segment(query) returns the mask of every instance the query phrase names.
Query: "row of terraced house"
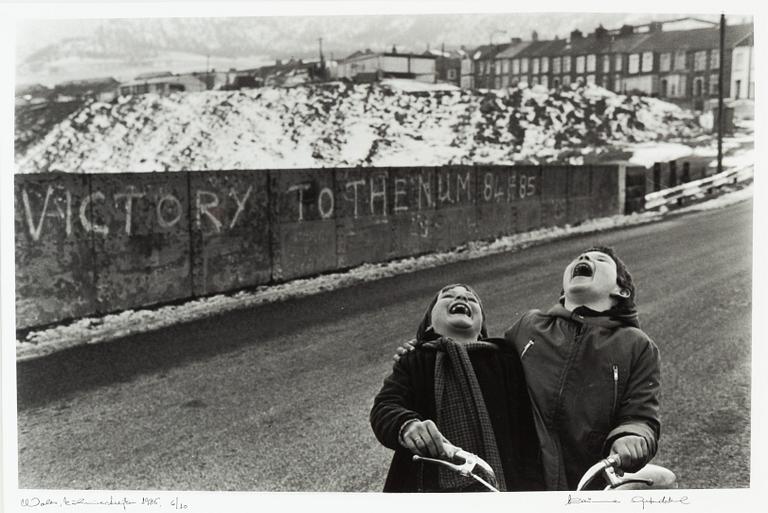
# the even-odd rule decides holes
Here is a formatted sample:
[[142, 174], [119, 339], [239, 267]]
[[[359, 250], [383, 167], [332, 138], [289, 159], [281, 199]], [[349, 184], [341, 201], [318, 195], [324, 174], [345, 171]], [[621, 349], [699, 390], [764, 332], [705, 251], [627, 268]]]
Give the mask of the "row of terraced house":
[[[369, 81], [387, 77], [409, 78], [426, 82], [447, 82], [463, 88], [482, 89], [500, 89], [523, 83], [551, 88], [579, 81], [596, 84], [618, 93], [640, 93], [659, 97], [702, 109], [706, 100], [718, 97], [720, 67], [724, 73], [724, 97], [732, 99], [754, 99], [753, 24], [728, 25], [725, 30], [724, 59], [720, 63], [720, 29], [718, 24], [687, 18], [636, 26], [627, 25], [615, 30], [608, 30], [600, 26], [587, 35], [576, 29], [565, 39], [539, 40], [534, 32], [530, 40], [515, 38], [503, 43], [484, 45], [470, 51], [465, 47], [449, 51], [432, 49], [420, 54], [399, 52], [394, 48], [388, 52], [356, 52], [340, 62], [333, 76], [360, 81]], [[682, 24], [699, 28], [669, 29]]]
[[607, 30], [601, 26], [587, 36], [575, 29], [567, 39], [541, 40], [534, 38], [527, 41], [517, 38], [505, 43], [481, 46], [472, 53], [470, 59], [455, 55], [453, 69], [460, 69], [460, 78], [454, 82], [464, 88], [503, 88], [522, 83], [555, 87], [578, 81], [596, 84], [618, 93], [641, 93], [690, 104], [700, 109], [705, 100], [718, 97], [719, 72], [722, 65], [724, 76], [724, 97], [732, 99], [754, 99], [753, 24], [729, 25], [725, 29], [724, 60], [720, 62], [720, 26], [681, 30], [665, 30], [663, 21], [642, 26], [625, 26], [617, 30]]

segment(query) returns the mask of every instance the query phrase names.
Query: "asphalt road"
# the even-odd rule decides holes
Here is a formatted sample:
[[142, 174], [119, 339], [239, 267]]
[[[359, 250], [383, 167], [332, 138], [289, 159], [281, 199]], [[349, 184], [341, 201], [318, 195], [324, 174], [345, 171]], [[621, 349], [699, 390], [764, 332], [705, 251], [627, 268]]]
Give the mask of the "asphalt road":
[[597, 241], [615, 246], [628, 264], [638, 284], [638, 301], [643, 328], [660, 346], [662, 357], [662, 438], [656, 462], [676, 470], [682, 488], [748, 487], [750, 473], [750, 365], [752, 201], [718, 210], [673, 217], [658, 223], [558, 241], [514, 252], [446, 266], [278, 304], [267, 305], [108, 343], [74, 349], [46, 358], [18, 364], [19, 486], [23, 488], [344, 491], [380, 491], [391, 453], [376, 442], [367, 422], [373, 397], [391, 366], [391, 356], [398, 343], [411, 337], [431, 295], [442, 285], [459, 280], [474, 285], [486, 304], [491, 334], [498, 334], [528, 308], [547, 308], [557, 299], [563, 267], [576, 253]]

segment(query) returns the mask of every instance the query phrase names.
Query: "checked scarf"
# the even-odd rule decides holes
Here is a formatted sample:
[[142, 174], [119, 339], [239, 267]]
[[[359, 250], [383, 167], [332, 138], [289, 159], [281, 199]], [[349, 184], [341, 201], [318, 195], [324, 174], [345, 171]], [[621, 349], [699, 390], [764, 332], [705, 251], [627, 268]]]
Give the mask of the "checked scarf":
[[[489, 481], [502, 491], [505, 491], [504, 475], [493, 429], [476, 375], [470, 361], [468, 351], [480, 348], [497, 347], [490, 343], [480, 341], [462, 344], [445, 337], [430, 343], [438, 349], [435, 368], [435, 400], [438, 428], [451, 443], [469, 452], [476, 454], [489, 463], [496, 476], [496, 483]], [[459, 489], [479, 484], [474, 480], [441, 467], [438, 471], [438, 483], [442, 489]], [[480, 476], [487, 480], [488, 476]]]

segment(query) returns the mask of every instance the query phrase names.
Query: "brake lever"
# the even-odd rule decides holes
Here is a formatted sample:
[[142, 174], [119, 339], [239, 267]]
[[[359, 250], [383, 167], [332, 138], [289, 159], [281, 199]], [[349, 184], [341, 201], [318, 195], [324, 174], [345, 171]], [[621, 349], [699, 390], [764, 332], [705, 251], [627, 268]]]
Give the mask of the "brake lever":
[[603, 490], [612, 490], [629, 483], [642, 483], [653, 487], [653, 480], [645, 478], [625, 478], [620, 477], [616, 474], [615, 469], [619, 463], [613, 456], [609, 456], [590, 467], [579, 482], [576, 491], [581, 491], [598, 476], [601, 471], [605, 474], [608, 484]]
[[653, 486], [654, 482], [651, 478], [624, 478], [617, 475], [613, 466], [609, 466], [604, 471], [610, 484], [605, 488], [606, 490], [615, 489], [623, 485], [631, 483], [640, 483], [648, 485], [649, 487]]
[[472, 478], [482, 484], [487, 488], [492, 491], [498, 492], [499, 490], [479, 476], [473, 473], [476, 467], [480, 468], [489, 475], [495, 477], [495, 475], [490, 465], [478, 456], [457, 447], [452, 458], [461, 458], [464, 463], [456, 464], [445, 460], [413, 455], [413, 461], [424, 461], [436, 463], [444, 466], [458, 473], [463, 476]]

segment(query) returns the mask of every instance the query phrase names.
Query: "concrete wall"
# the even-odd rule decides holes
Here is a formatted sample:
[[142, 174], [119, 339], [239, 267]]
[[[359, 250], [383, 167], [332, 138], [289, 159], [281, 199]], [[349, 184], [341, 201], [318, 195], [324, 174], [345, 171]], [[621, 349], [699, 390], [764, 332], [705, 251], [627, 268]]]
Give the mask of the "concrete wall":
[[442, 167], [309, 169], [94, 175], [48, 174], [15, 176], [16, 288], [17, 328], [22, 329], [78, 317], [152, 305], [250, 287], [375, 262], [450, 249], [471, 240], [486, 239], [623, 212], [624, 176], [617, 166], [450, 166]]

